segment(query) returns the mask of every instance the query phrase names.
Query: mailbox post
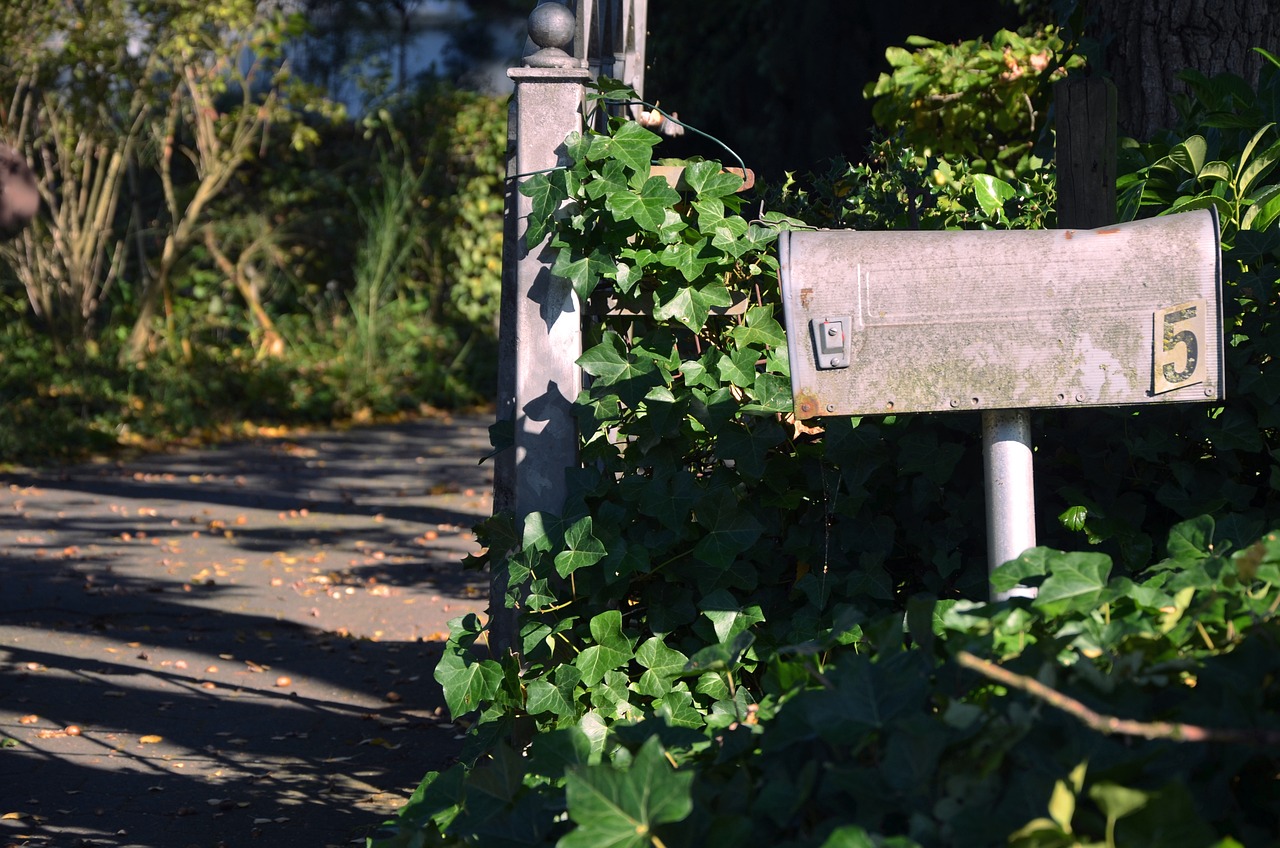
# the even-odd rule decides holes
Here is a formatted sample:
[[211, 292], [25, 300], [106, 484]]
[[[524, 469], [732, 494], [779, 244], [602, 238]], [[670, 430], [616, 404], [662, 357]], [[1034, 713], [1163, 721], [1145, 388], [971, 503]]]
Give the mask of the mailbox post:
[[992, 498], [1020, 498], [1030, 506], [1031, 455], [1025, 417], [1008, 411], [1221, 400], [1223, 393], [1220, 257], [1216, 213], [1202, 210], [1090, 230], [890, 232], [836, 230], [784, 232], [779, 241], [780, 270], [796, 416], [803, 418], [830, 415], [881, 415], [913, 412], [986, 411], [988, 466], [988, 515], [993, 568], [1035, 543], [1016, 527], [1004, 534], [991, 524]]

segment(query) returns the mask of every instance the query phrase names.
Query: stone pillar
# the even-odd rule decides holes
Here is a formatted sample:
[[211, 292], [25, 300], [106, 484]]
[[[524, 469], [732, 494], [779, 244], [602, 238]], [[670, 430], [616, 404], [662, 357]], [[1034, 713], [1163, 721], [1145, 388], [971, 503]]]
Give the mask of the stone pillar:
[[[583, 85], [590, 76], [563, 48], [574, 40], [576, 24], [572, 11], [557, 2], [545, 2], [530, 13], [530, 38], [540, 49], [525, 59], [525, 66], [507, 71], [515, 86], [512, 114], [514, 125], [514, 170], [517, 175], [508, 207], [508, 237], [514, 229], [514, 242], [504, 246], [503, 345], [514, 353], [514, 361], [500, 363], [499, 387], [510, 387], [498, 403], [508, 405], [515, 422], [514, 486], [504, 481], [498, 487], [507, 488], [519, 531], [530, 512], [560, 513], [565, 500], [565, 471], [577, 465], [577, 430], [571, 407], [581, 387], [581, 372], [575, 362], [581, 353], [581, 309], [569, 282], [551, 275], [552, 256], [547, 240], [530, 247], [525, 240], [532, 201], [518, 192], [519, 185], [531, 174], [564, 165], [563, 144], [569, 133], [582, 129]], [[515, 614], [502, 605], [508, 582], [504, 568], [491, 575], [490, 643], [496, 654], [516, 646]]]

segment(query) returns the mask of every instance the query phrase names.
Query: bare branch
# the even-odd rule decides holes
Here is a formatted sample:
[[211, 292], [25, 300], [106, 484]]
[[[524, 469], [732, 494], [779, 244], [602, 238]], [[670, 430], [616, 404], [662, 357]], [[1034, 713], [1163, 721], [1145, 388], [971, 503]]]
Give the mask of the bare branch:
[[1280, 731], [1213, 728], [1174, 722], [1142, 722], [1098, 713], [1081, 702], [1034, 679], [1014, 672], [962, 650], [955, 656], [959, 664], [1005, 686], [1024, 692], [1076, 718], [1090, 728], [1104, 734], [1113, 734], [1152, 739], [1165, 739], [1182, 742], [1208, 742], [1275, 746], [1280, 745]]

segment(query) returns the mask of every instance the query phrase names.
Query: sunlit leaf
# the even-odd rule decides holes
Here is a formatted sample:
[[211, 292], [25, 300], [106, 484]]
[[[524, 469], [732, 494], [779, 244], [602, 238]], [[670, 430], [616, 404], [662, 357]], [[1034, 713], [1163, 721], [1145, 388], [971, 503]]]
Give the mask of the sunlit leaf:
[[692, 810], [691, 785], [694, 775], [692, 771], [677, 772], [669, 765], [657, 737], [651, 737], [640, 749], [625, 771], [608, 764], [575, 767], [567, 770], [565, 787], [569, 816], [577, 827], [559, 840], [556, 848], [647, 848], [652, 844], [651, 835], [658, 825], [681, 822]]

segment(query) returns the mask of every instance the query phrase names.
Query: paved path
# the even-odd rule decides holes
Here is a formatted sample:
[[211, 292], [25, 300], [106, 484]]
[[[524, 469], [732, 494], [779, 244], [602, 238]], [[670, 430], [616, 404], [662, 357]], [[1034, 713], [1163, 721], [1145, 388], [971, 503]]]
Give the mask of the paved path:
[[490, 464], [476, 464], [487, 449], [486, 420], [463, 417], [251, 443], [55, 472], [0, 476], [0, 839], [0, 846], [133, 846], [163, 848], [263, 845], [305, 848], [357, 844], [408, 797], [425, 771], [446, 765], [459, 744], [431, 675], [451, 618], [486, 608], [485, 581], [458, 564], [476, 546], [469, 527], [490, 512]]

